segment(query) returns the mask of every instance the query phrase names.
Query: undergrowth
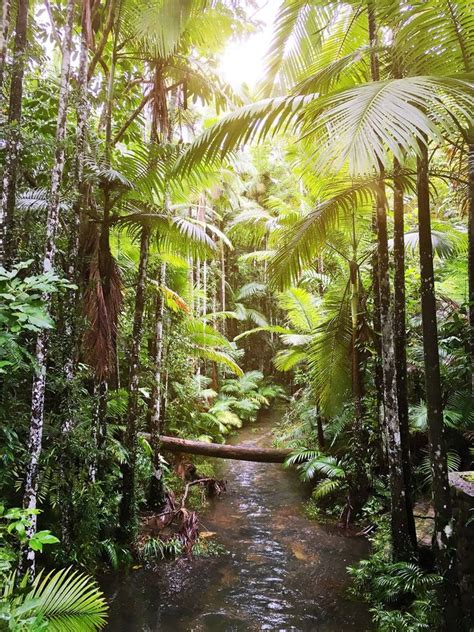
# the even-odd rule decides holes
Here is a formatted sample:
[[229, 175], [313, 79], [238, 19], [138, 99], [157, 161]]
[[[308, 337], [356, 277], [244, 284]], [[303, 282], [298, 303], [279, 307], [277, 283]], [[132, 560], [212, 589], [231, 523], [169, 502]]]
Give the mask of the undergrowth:
[[440, 611], [437, 591], [443, 580], [439, 575], [425, 571], [413, 562], [391, 562], [390, 532], [387, 521], [383, 521], [372, 539], [373, 553], [369, 558], [360, 562], [355, 566], [349, 567], [348, 571], [353, 581], [350, 591], [353, 596], [369, 604], [371, 614], [379, 632], [418, 632], [437, 629], [440, 619]]

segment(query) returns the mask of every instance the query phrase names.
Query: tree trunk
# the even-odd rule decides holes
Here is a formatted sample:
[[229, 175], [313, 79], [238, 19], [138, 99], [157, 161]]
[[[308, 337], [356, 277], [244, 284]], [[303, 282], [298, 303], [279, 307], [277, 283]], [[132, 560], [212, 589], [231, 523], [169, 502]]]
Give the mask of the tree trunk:
[[469, 319], [470, 335], [469, 339], [470, 345], [471, 369], [471, 389], [474, 397], [474, 130], [472, 130], [468, 147], [468, 242], [468, 283]]
[[127, 422], [124, 443], [125, 448], [128, 453], [128, 457], [123, 467], [123, 494], [120, 509], [120, 525], [123, 537], [129, 541], [133, 540], [136, 529], [136, 518], [137, 514], [136, 501], [136, 467], [138, 428], [137, 424], [138, 410], [140, 362], [140, 350], [143, 331], [143, 324], [146, 292], [147, 269], [149, 252], [150, 234], [148, 227], [143, 227], [141, 233], [140, 254], [136, 292], [132, 337], [129, 355], [128, 401]]
[[392, 508], [391, 513], [391, 524], [393, 555], [395, 560], [410, 559], [413, 553], [410, 537], [402, 453], [396, 384], [396, 373], [393, 322], [392, 320], [389, 269], [385, 188], [381, 177], [376, 203], [377, 211], [377, 236], [381, 321], [382, 359], [382, 367], [384, 386], [385, 427], [387, 435], [387, 449]]
[[417, 183], [421, 288], [421, 300], [425, 380], [429, 445], [432, 474], [432, 491], [435, 519], [434, 545], [437, 570], [446, 578], [443, 593], [445, 620], [444, 630], [455, 629], [457, 614], [455, 554], [453, 539], [453, 523], [444, 432], [443, 410], [438, 345], [437, 318], [431, 233], [428, 150], [427, 146], [423, 144], [418, 162]]
[[[375, 251], [372, 262], [373, 294], [374, 309], [373, 310], [373, 325], [375, 336], [374, 344], [376, 352], [374, 382], [376, 391], [378, 419], [381, 439], [378, 457], [382, 471], [386, 471], [387, 467], [387, 447], [386, 442], [387, 434], [385, 414], [383, 364], [382, 352], [381, 331], [380, 279], [379, 266], [378, 251]], [[370, 57], [371, 73], [372, 81], [379, 81], [380, 77], [378, 54], [376, 50], [378, 46], [377, 27], [374, 0], [367, 0], [369, 41], [371, 49]], [[377, 210], [375, 207], [372, 226], [377, 241]]]
[[88, 466], [88, 482], [94, 484], [97, 480], [100, 469], [101, 461], [100, 457], [101, 451], [104, 446], [106, 435], [106, 427], [105, 420], [107, 409], [108, 384], [106, 380], [98, 380], [97, 377], [94, 381], [93, 392], [93, 411], [91, 417], [91, 421], [92, 451]]
[[[74, 176], [76, 198], [73, 205], [70, 227], [67, 270], [66, 274], [69, 281], [77, 284], [78, 273], [77, 268], [79, 248], [79, 234], [81, 215], [87, 198], [87, 187], [84, 181], [84, 166], [86, 151], [87, 120], [89, 113], [88, 90], [88, 47], [84, 14], [82, 19], [81, 42], [78, 72], [78, 91], [75, 172]], [[64, 332], [66, 341], [64, 364], [64, 373], [66, 381], [65, 403], [67, 410], [62, 427], [62, 432], [67, 434], [74, 427], [74, 413], [75, 405], [70, 393], [75, 374], [77, 338], [76, 331], [76, 310], [78, 294], [76, 290], [69, 290], [66, 299]]]
[[398, 413], [400, 428], [400, 434], [406, 497], [408, 526], [413, 550], [417, 550], [417, 540], [415, 522], [413, 514], [413, 492], [411, 466], [407, 384], [406, 342], [405, 286], [405, 262], [403, 186], [400, 175], [400, 166], [397, 160], [394, 160], [394, 195], [393, 199], [394, 211], [394, 332]]
[[[221, 282], [221, 311], [226, 312], [226, 278], [225, 255], [225, 247], [223, 242], [221, 242], [220, 256], [221, 270], [220, 280]], [[226, 336], [226, 319], [223, 317], [221, 321], [222, 323], [221, 330], [223, 335]]]
[[8, 35], [10, 23], [11, 7], [11, 0], [3, 0], [0, 19], [1, 19], [0, 24], [0, 92], [2, 91], [6, 58]]
[[[61, 539], [63, 547], [67, 554], [72, 548], [73, 509], [70, 491], [71, 479], [75, 472], [70, 459], [68, 464], [69, 434], [75, 425], [75, 417], [78, 403], [73, 388], [77, 366], [79, 339], [77, 317], [77, 309], [79, 294], [78, 289], [69, 289], [65, 298], [64, 322], [64, 367], [65, 387], [63, 397], [65, 413], [61, 428], [63, 448], [60, 455], [61, 483], [60, 495], [61, 513]], [[84, 167], [86, 152], [87, 125], [89, 112], [88, 87], [88, 54], [86, 1], [84, 2], [81, 19], [81, 41], [77, 74], [78, 93], [76, 110], [77, 117], [75, 169], [75, 198], [72, 210], [68, 248], [67, 279], [76, 285], [78, 280], [79, 236], [82, 213], [86, 203], [87, 186], [84, 180]], [[89, 469], [89, 477], [95, 479], [95, 467]]]
[[[164, 319], [164, 298], [163, 294], [160, 290], [156, 295], [155, 310], [155, 332], [153, 344], [153, 357], [154, 373], [153, 388], [151, 398], [150, 425], [150, 441], [153, 452], [153, 475], [151, 481], [149, 495], [149, 504], [151, 509], [159, 509], [163, 502], [164, 493], [162, 477], [161, 451], [160, 434], [162, 430], [161, 427], [162, 400], [163, 394], [162, 383], [162, 370], [164, 339], [163, 333]], [[166, 283], [166, 264], [162, 263], [160, 267], [160, 274], [159, 285], [162, 286]]]
[[[377, 257], [381, 328], [382, 368], [384, 394], [385, 426], [391, 497], [391, 529], [394, 560], [410, 559], [414, 551], [411, 546], [403, 465], [396, 382], [396, 374], [393, 321], [392, 322], [387, 228], [386, 199], [383, 168], [380, 164], [380, 176], [376, 199]], [[374, 0], [367, 0], [368, 26], [371, 53], [370, 57], [372, 81], [380, 81], [379, 61], [377, 51], [378, 43], [375, 4]]]
[[14, 215], [16, 196], [17, 175], [21, 141], [20, 131], [22, 110], [23, 82], [26, 58], [26, 52], [29, 6], [29, 0], [18, 0], [11, 80], [8, 116], [8, 125], [6, 155], [2, 185], [2, 197], [0, 211], [0, 265], [10, 261], [12, 254], [14, 224]]
[[[59, 223], [59, 209], [60, 189], [65, 160], [64, 143], [66, 131], [66, 120], [69, 91], [69, 81], [74, 10], [75, 0], [68, 0], [66, 21], [63, 44], [59, 102], [57, 122], [55, 158], [51, 176], [51, 183], [46, 222], [46, 238], [43, 262], [43, 273], [47, 273], [53, 270], [56, 250], [56, 234]], [[48, 351], [48, 337], [45, 329], [38, 335], [36, 347], [36, 356], [37, 371], [33, 380], [32, 391], [32, 401], [28, 448], [29, 460], [26, 471], [23, 502], [24, 508], [36, 509], [37, 503], [39, 464], [42, 448], [47, 355]], [[30, 550], [27, 555], [26, 563], [29, 572], [34, 576], [35, 568], [35, 552]], [[30, 538], [36, 531], [37, 517], [32, 516], [28, 534]], [[43, 298], [48, 313], [50, 309], [50, 296], [46, 294]]]
[[[161, 435], [160, 438], [162, 449], [175, 453], [186, 453], [228, 459], [270, 463], [283, 463], [287, 457], [291, 454], [292, 449], [281, 449], [250, 447], [246, 446], [220, 444], [203, 442], [183, 439]], [[150, 435], [143, 432], [143, 436], [149, 439]]]
[[356, 261], [350, 261], [350, 268], [351, 306], [352, 328], [351, 358], [352, 366], [352, 392], [354, 404], [354, 430], [353, 435], [354, 443], [352, 452], [355, 466], [355, 473], [349, 492], [349, 506], [345, 522], [352, 520], [359, 512], [367, 500], [369, 492], [369, 483], [365, 465], [366, 441], [364, 435], [363, 412], [363, 383], [361, 367], [360, 339], [361, 319], [360, 282], [358, 267]]
[[316, 419], [317, 433], [318, 442], [318, 446], [322, 451], [325, 447], [325, 441], [323, 421], [322, 417], [319, 411], [317, 411]]

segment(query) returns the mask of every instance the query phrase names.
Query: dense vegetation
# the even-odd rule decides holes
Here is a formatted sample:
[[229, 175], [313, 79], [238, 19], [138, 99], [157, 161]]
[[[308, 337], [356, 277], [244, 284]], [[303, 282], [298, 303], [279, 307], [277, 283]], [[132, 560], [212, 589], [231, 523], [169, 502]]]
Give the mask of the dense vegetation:
[[[161, 453], [160, 434], [220, 443], [278, 397], [288, 398], [287, 414], [277, 430], [277, 444], [294, 450], [287, 463], [315, 485], [308, 513], [333, 516], [346, 528], [355, 523], [376, 529], [373, 557], [351, 571], [357, 596], [369, 601], [380, 630], [461, 629], [455, 535], [448, 479], [448, 470], [469, 470], [473, 460], [474, 268], [474, 16], [470, 0], [347, 0], [343, 2], [283, 0], [277, 14], [265, 78], [256, 95], [249, 88], [236, 92], [218, 76], [218, 61], [227, 43], [256, 29], [251, 0], [105, 0], [3, 0], [0, 33], [0, 158], [2, 169], [0, 227], [0, 362], [1, 397], [0, 618], [11, 629], [93, 629], [103, 626], [106, 605], [93, 581], [79, 570], [50, 571], [72, 565], [91, 573], [107, 565], [116, 568], [135, 559], [205, 550], [195, 531], [200, 485], [213, 494], [222, 491], [211, 463], [198, 458], [193, 466]], [[434, 512], [433, 551], [419, 551], [413, 509], [416, 502], [431, 498]], [[177, 519], [173, 538], [151, 537], [146, 526], [156, 513]]]

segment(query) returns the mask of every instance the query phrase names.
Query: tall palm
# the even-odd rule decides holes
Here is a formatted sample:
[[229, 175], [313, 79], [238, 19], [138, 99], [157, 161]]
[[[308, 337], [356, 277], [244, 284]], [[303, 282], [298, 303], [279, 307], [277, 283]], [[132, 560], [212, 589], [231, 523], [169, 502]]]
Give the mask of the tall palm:
[[[199, 1], [188, 3], [177, 3], [164, 1], [158, 9], [163, 22], [155, 24], [148, 21], [151, 16], [144, 7], [125, 7], [125, 29], [133, 34], [139, 55], [139, 60], [151, 65], [150, 91], [139, 107], [147, 103], [151, 111], [150, 136], [151, 144], [173, 143], [173, 115], [170, 111], [169, 95], [179, 90], [185, 102], [189, 95], [196, 94], [205, 99], [219, 101], [222, 97], [222, 89], [209, 91], [210, 81], [201, 71], [196, 69], [192, 53], [196, 35], [196, 20], [200, 21], [205, 15], [205, 3]], [[128, 537], [133, 537], [136, 514], [135, 491], [135, 468], [137, 445], [137, 430], [140, 346], [142, 335], [148, 260], [150, 243], [150, 231], [145, 221], [141, 229], [139, 270], [134, 315], [134, 323], [129, 356], [129, 401], [125, 442], [129, 457], [124, 467], [123, 480], [124, 491], [121, 504], [121, 529]], [[160, 204], [166, 206], [171, 193], [168, 184], [164, 182], [158, 194]], [[162, 375], [157, 365], [161, 363], [160, 350], [155, 350], [155, 374], [159, 379]], [[154, 393], [155, 399], [161, 396], [157, 384]], [[156, 405], [151, 418], [156, 422], [157, 414]], [[123, 136], [123, 125], [115, 140]], [[168, 159], [172, 158], [174, 151], [168, 152]], [[151, 158], [151, 167], [155, 166], [155, 159]], [[159, 302], [156, 309], [162, 312]]]

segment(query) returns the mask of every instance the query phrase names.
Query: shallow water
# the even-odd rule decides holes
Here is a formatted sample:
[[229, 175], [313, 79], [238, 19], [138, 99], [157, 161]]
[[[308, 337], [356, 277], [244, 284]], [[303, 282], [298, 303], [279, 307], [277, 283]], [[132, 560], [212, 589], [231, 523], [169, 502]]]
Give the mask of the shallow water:
[[[279, 464], [264, 464], [239, 461], [222, 461], [222, 477], [227, 480], [227, 493], [214, 501], [201, 518], [201, 530], [216, 532], [218, 540], [230, 553], [214, 558], [187, 560], [161, 564], [156, 571], [140, 569], [121, 576], [110, 576], [102, 582], [111, 603], [108, 630], [112, 632], [159, 631], [168, 632], [191, 631], [200, 632], [274, 630], [333, 632], [366, 631], [371, 629], [370, 620], [365, 607], [348, 599], [345, 594], [348, 583], [346, 567], [368, 554], [367, 544], [362, 538], [348, 537], [335, 527], [319, 524], [304, 517], [301, 510], [301, 500], [307, 495], [293, 473], [285, 471]], [[278, 417], [278, 411], [263, 414], [259, 424], [240, 431], [237, 442], [249, 445], [271, 446], [272, 426]]]

